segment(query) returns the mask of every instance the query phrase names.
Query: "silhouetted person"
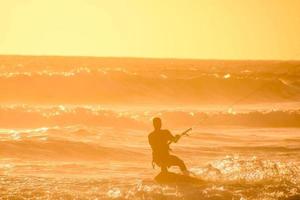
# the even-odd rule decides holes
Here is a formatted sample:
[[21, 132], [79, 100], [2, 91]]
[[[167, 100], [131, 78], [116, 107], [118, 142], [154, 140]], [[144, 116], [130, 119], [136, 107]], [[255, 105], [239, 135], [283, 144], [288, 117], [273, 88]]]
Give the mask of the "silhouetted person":
[[158, 165], [161, 169], [161, 172], [165, 173], [168, 172], [168, 167], [174, 166], [178, 166], [181, 170], [183, 174], [188, 175], [189, 173], [183, 161], [176, 156], [170, 154], [169, 142], [176, 142], [180, 139], [180, 135], [173, 136], [168, 130], [162, 130], [161, 128], [162, 124], [160, 118], [154, 118], [153, 121], [154, 130], [149, 134], [148, 139], [150, 145], [152, 149], [153, 162]]

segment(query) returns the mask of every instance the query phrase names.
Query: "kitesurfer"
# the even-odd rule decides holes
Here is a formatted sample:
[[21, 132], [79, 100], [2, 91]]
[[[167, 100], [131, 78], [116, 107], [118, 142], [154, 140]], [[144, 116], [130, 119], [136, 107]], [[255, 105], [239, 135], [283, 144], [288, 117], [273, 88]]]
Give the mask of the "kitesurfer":
[[162, 173], [166, 173], [168, 172], [168, 168], [172, 166], [178, 166], [184, 175], [189, 175], [189, 172], [185, 164], [181, 159], [176, 156], [170, 154], [170, 150], [169, 145], [170, 143], [175, 142], [175, 143], [179, 140], [181, 136], [177, 135], [173, 136], [170, 132], [169, 130], [165, 130], [161, 129], [162, 125], [161, 119], [157, 117], [152, 120], [154, 121], [153, 122], [154, 130], [149, 134], [148, 139], [150, 145], [152, 149], [152, 156], [153, 160], [152, 162], [160, 167]]

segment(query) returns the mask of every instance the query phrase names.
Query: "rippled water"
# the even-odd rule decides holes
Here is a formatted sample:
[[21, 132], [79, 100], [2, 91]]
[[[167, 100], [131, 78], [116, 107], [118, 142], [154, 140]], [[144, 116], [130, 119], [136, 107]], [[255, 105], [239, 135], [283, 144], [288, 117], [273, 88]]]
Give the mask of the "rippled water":
[[[225, 61], [161, 60], [96, 58], [29, 57], [0, 56], [0, 199], [150, 199], [175, 200], [179, 199], [240, 200], [290, 200], [300, 199], [300, 101], [299, 62]], [[189, 137], [183, 137], [179, 143], [172, 145], [172, 153], [183, 159], [194, 176], [202, 180], [201, 184], [196, 185], [186, 184], [159, 184], [152, 179], [160, 172], [158, 168], [153, 169], [151, 165], [151, 151], [146, 137], [152, 129], [151, 120], [155, 115], [163, 119], [163, 128], [168, 129], [174, 134], [178, 134], [190, 127], [194, 127]], [[169, 170], [180, 173], [178, 169], [173, 168]]]
[[[297, 198], [300, 194], [300, 169], [299, 165], [300, 151], [299, 128], [223, 128], [199, 128], [192, 133], [190, 137], [184, 137], [179, 144], [173, 145], [173, 153], [183, 158], [194, 175], [204, 181], [199, 185], [159, 185], [152, 178], [158, 173], [158, 169], [151, 169], [151, 154], [147, 141], [147, 130], [114, 129], [97, 127], [86, 128], [75, 126], [61, 128], [46, 128], [24, 130], [20, 137], [9, 138], [2, 132], [0, 169], [1, 177], [0, 195], [2, 199], [24, 198], [29, 199], [55, 199], [59, 198], [68, 199], [203, 199], [280, 199]], [[175, 134], [180, 130], [174, 130]]]
[[286, 199], [299, 198], [300, 194], [299, 177], [300, 168], [292, 164], [284, 164], [279, 162], [261, 161], [256, 159], [246, 160], [233, 157], [226, 157], [225, 159], [214, 161], [215, 167], [191, 168], [195, 173], [205, 181], [200, 185], [160, 185], [150, 180], [131, 177], [124, 180], [124, 177], [106, 179], [96, 178], [59, 178], [26, 176], [1, 176], [1, 187], [0, 194], [3, 199], [25, 198], [28, 199], [54, 199], [58, 198], [69, 199], [165, 199]]

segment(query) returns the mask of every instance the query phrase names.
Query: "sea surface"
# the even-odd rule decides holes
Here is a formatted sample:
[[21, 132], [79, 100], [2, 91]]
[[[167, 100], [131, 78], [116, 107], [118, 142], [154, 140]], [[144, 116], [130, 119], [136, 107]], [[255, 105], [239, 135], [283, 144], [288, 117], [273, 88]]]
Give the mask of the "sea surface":
[[[300, 199], [300, 62], [292, 61], [215, 61], [90, 58], [36, 57], [0, 56], [0, 199], [165, 199], [196, 199], [255, 200]], [[169, 130], [174, 134], [179, 134], [189, 128], [193, 128], [190, 134], [171, 146], [172, 153], [182, 158], [193, 175], [204, 181], [201, 185], [181, 184], [159, 184], [152, 179], [159, 173], [158, 167], [152, 168], [151, 161], [151, 150], [146, 137], [152, 130], [152, 117], [160, 117], [163, 122], [163, 128]], [[171, 168], [170, 171], [179, 172], [178, 168]]]

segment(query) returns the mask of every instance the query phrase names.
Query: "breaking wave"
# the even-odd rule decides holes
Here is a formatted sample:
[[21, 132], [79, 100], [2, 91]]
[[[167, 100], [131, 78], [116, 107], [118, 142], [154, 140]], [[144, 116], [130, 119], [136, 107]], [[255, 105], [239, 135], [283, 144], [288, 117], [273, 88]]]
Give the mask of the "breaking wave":
[[[207, 103], [230, 104], [246, 96], [242, 103], [300, 101], [300, 73], [299, 62], [295, 62], [223, 61], [158, 60], [86, 58], [24, 57], [0, 57], [0, 92], [5, 94], [1, 96], [1, 102], [53, 104], [58, 103], [81, 103], [85, 104], [98, 103], [109, 103], [138, 105], [149, 104], [200, 104]], [[250, 92], [252, 95], [247, 96]]]
[[169, 125], [175, 128], [191, 126], [198, 124], [216, 126], [237, 126], [260, 127], [300, 127], [300, 109], [283, 110], [269, 109], [258, 111], [253, 110], [241, 111], [232, 109], [220, 111], [216, 110], [208, 111], [199, 110], [195, 108], [191, 109], [187, 108], [184, 110], [180, 109], [161, 109], [145, 108], [141, 110], [131, 109], [124, 110], [115, 108], [107, 108], [100, 106], [36, 106], [23, 105], [19, 106], [0, 106], [0, 126], [10, 128], [45, 127], [76, 125], [97, 126], [121, 128], [136, 129], [141, 129], [150, 128], [151, 124], [150, 121], [155, 116], [159, 116]]

